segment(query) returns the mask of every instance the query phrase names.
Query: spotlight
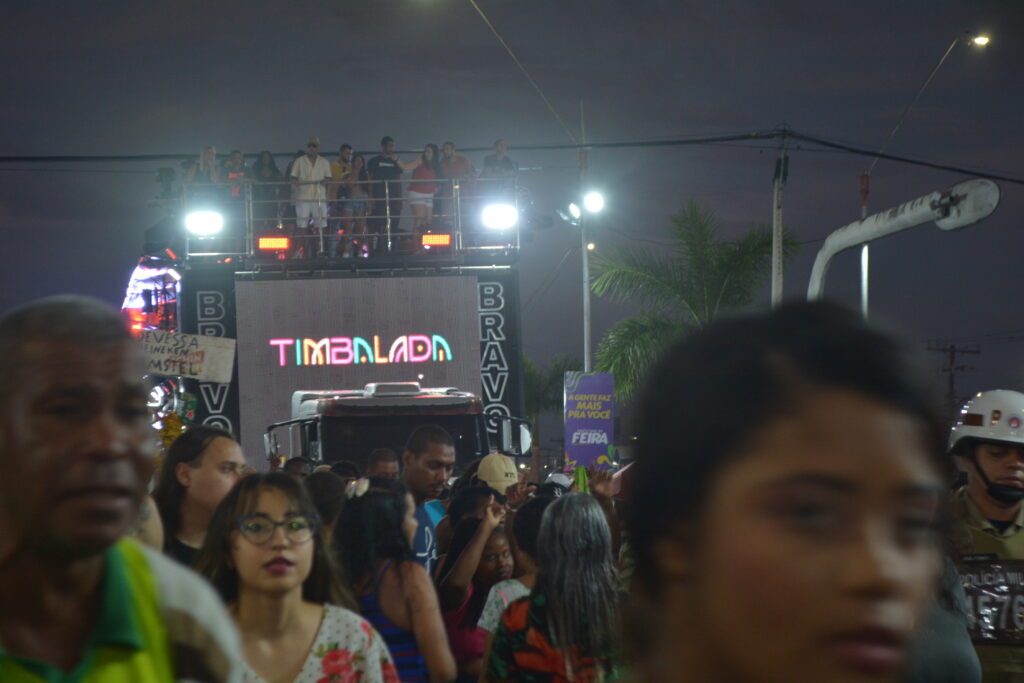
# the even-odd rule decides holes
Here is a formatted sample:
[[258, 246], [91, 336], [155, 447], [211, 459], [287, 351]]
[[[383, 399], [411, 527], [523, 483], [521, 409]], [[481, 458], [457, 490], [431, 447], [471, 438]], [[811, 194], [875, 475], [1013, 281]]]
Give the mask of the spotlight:
[[591, 191], [584, 196], [583, 200], [584, 208], [591, 213], [597, 213], [603, 210], [605, 203], [603, 195], [599, 192]]
[[596, 247], [595, 243], [591, 242], [589, 242], [586, 246], [588, 251], [593, 251], [597, 248]]
[[508, 204], [491, 204], [484, 208], [481, 215], [481, 221], [485, 227], [494, 230], [505, 230], [515, 227], [518, 222], [518, 212], [515, 206]]
[[568, 207], [571, 217], [575, 220], [579, 220], [582, 214], [580, 207], [575, 203], [570, 203]]
[[185, 228], [194, 235], [201, 237], [207, 237], [215, 235], [223, 229], [224, 220], [222, 215], [215, 211], [202, 210], [192, 212], [186, 215], [185, 220]]

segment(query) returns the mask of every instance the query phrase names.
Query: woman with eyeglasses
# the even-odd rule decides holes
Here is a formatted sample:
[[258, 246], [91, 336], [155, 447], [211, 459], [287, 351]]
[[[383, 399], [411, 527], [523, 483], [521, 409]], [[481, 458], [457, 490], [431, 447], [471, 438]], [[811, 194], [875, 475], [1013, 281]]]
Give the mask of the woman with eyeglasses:
[[196, 564], [197, 570], [211, 581], [228, 605], [242, 639], [246, 682], [292, 681], [298, 683], [329, 681], [389, 682], [398, 680], [388, 649], [378, 631], [352, 611], [356, 603], [339, 578], [338, 568], [329, 551], [312, 502], [299, 480], [285, 473], [267, 473], [248, 476], [239, 482], [217, 508]]

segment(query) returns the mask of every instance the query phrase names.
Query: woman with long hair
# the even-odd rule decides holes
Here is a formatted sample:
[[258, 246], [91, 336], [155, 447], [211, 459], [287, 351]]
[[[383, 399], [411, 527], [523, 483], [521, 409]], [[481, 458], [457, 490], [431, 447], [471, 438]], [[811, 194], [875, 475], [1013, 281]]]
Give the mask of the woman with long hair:
[[421, 156], [421, 162], [413, 171], [407, 197], [414, 217], [414, 224], [413, 231], [417, 234], [421, 233], [430, 221], [433, 214], [433, 203], [437, 188], [436, 181], [440, 174], [439, 167], [439, 150], [436, 144], [430, 143], [425, 146]]
[[866, 325], [859, 315], [830, 304], [785, 305], [774, 312], [716, 322], [669, 348], [652, 373], [637, 415], [641, 417], [629, 527], [637, 558], [632, 592], [643, 608], [636, 614], [634, 678], [639, 681], [720, 683], [802, 681], [854, 683], [903, 681], [911, 644], [937, 586], [941, 552], [936, 531], [944, 489], [938, 465], [946, 446], [943, 422], [923, 373], [903, 345]]
[[459, 669], [459, 681], [474, 681], [478, 679], [483, 668], [487, 633], [477, 625], [491, 587], [500, 582], [511, 578], [514, 564], [507, 535], [502, 525], [506, 512], [504, 506], [491, 500], [482, 519], [471, 517], [464, 518], [455, 529], [446, 559], [441, 571], [438, 589], [443, 617], [452, 651]]
[[189, 168], [186, 173], [183, 182], [186, 184], [199, 184], [208, 185], [220, 182], [220, 166], [216, 161], [216, 149], [212, 146], [206, 146], [200, 149], [198, 161]]
[[252, 188], [254, 217], [260, 222], [260, 228], [265, 230], [269, 227], [276, 227], [280, 219], [281, 213], [281, 206], [280, 201], [284, 178], [276, 163], [274, 156], [269, 150], [263, 150], [259, 155], [252, 168], [254, 183]]
[[456, 666], [449, 647], [434, 585], [423, 566], [415, 561], [411, 543], [417, 527], [413, 498], [398, 481], [380, 478], [354, 480], [350, 485], [349, 496], [335, 531], [335, 547], [339, 554], [344, 571], [359, 602], [362, 615], [379, 630], [391, 652], [402, 681], [452, 681], [456, 675]]
[[381, 636], [370, 624], [352, 611], [356, 603], [339, 576], [339, 570], [330, 551], [312, 501], [299, 480], [291, 475], [276, 472], [250, 475], [241, 481], [217, 507], [195, 568], [212, 583], [226, 603], [242, 638], [246, 683], [269, 681], [310, 681], [327, 680], [388, 682], [397, 680], [392, 660]]
[[187, 429], [173, 441], [166, 453], [157, 476], [153, 497], [163, 523], [164, 535], [164, 552], [186, 565], [191, 565], [203, 543], [210, 520], [217, 506], [244, 473], [245, 459], [240, 446], [234, 436], [225, 430], [207, 425], [197, 425]]
[[535, 680], [594, 681], [609, 678], [620, 650], [620, 603], [610, 530], [600, 504], [587, 494], [568, 494], [552, 501], [544, 512], [536, 550], [539, 569], [531, 593], [512, 602], [502, 615], [492, 641], [485, 681], [531, 681]]

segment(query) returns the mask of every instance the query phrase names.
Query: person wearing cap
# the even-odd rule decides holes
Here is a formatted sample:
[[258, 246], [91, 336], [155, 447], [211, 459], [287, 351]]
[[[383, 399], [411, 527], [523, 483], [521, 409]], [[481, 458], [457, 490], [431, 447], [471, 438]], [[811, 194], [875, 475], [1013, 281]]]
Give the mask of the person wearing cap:
[[[952, 508], [954, 527], [953, 541], [961, 558], [980, 560], [1024, 560], [1024, 425], [1024, 393], [1008, 390], [994, 390], [979, 393], [964, 405], [951, 432], [949, 451], [959, 459], [967, 473], [967, 484], [954, 493]], [[1024, 681], [1024, 648], [1001, 645], [979, 645], [977, 649], [984, 673], [984, 682]]]
[[519, 477], [515, 462], [511, 457], [498, 453], [491, 453], [481, 459], [476, 476], [477, 480], [495, 490], [502, 496], [506, 496], [508, 488], [517, 484]]
[[320, 142], [317, 137], [310, 137], [307, 142], [307, 153], [297, 158], [292, 165], [290, 176], [294, 191], [293, 195], [297, 219], [297, 228], [305, 228], [311, 218], [318, 233], [327, 229], [326, 212], [326, 187], [332, 176], [329, 162], [318, 154]]

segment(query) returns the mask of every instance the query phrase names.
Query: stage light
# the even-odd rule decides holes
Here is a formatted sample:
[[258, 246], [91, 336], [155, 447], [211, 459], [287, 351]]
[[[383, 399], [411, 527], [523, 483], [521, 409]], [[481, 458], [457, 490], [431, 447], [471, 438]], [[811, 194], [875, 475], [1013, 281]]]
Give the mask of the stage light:
[[215, 235], [223, 229], [224, 220], [222, 215], [215, 211], [204, 211], [195, 211], [186, 215], [185, 220], [185, 226], [188, 231], [197, 236], [202, 237], [207, 237]]
[[597, 213], [603, 210], [605, 203], [603, 195], [599, 192], [591, 191], [584, 196], [583, 200], [584, 208], [591, 213]]
[[514, 205], [501, 203], [488, 205], [482, 210], [481, 219], [484, 227], [495, 230], [504, 230], [512, 228], [518, 223], [518, 211]]
[[568, 209], [569, 209], [569, 213], [573, 219], [578, 221], [582, 217], [582, 212], [580, 208], [575, 202], [569, 204]]
[[290, 237], [259, 237], [258, 242], [258, 249], [263, 250], [288, 250], [290, 247]]
[[429, 248], [435, 246], [451, 246], [452, 235], [448, 234], [426, 233], [421, 236], [421, 246]]

